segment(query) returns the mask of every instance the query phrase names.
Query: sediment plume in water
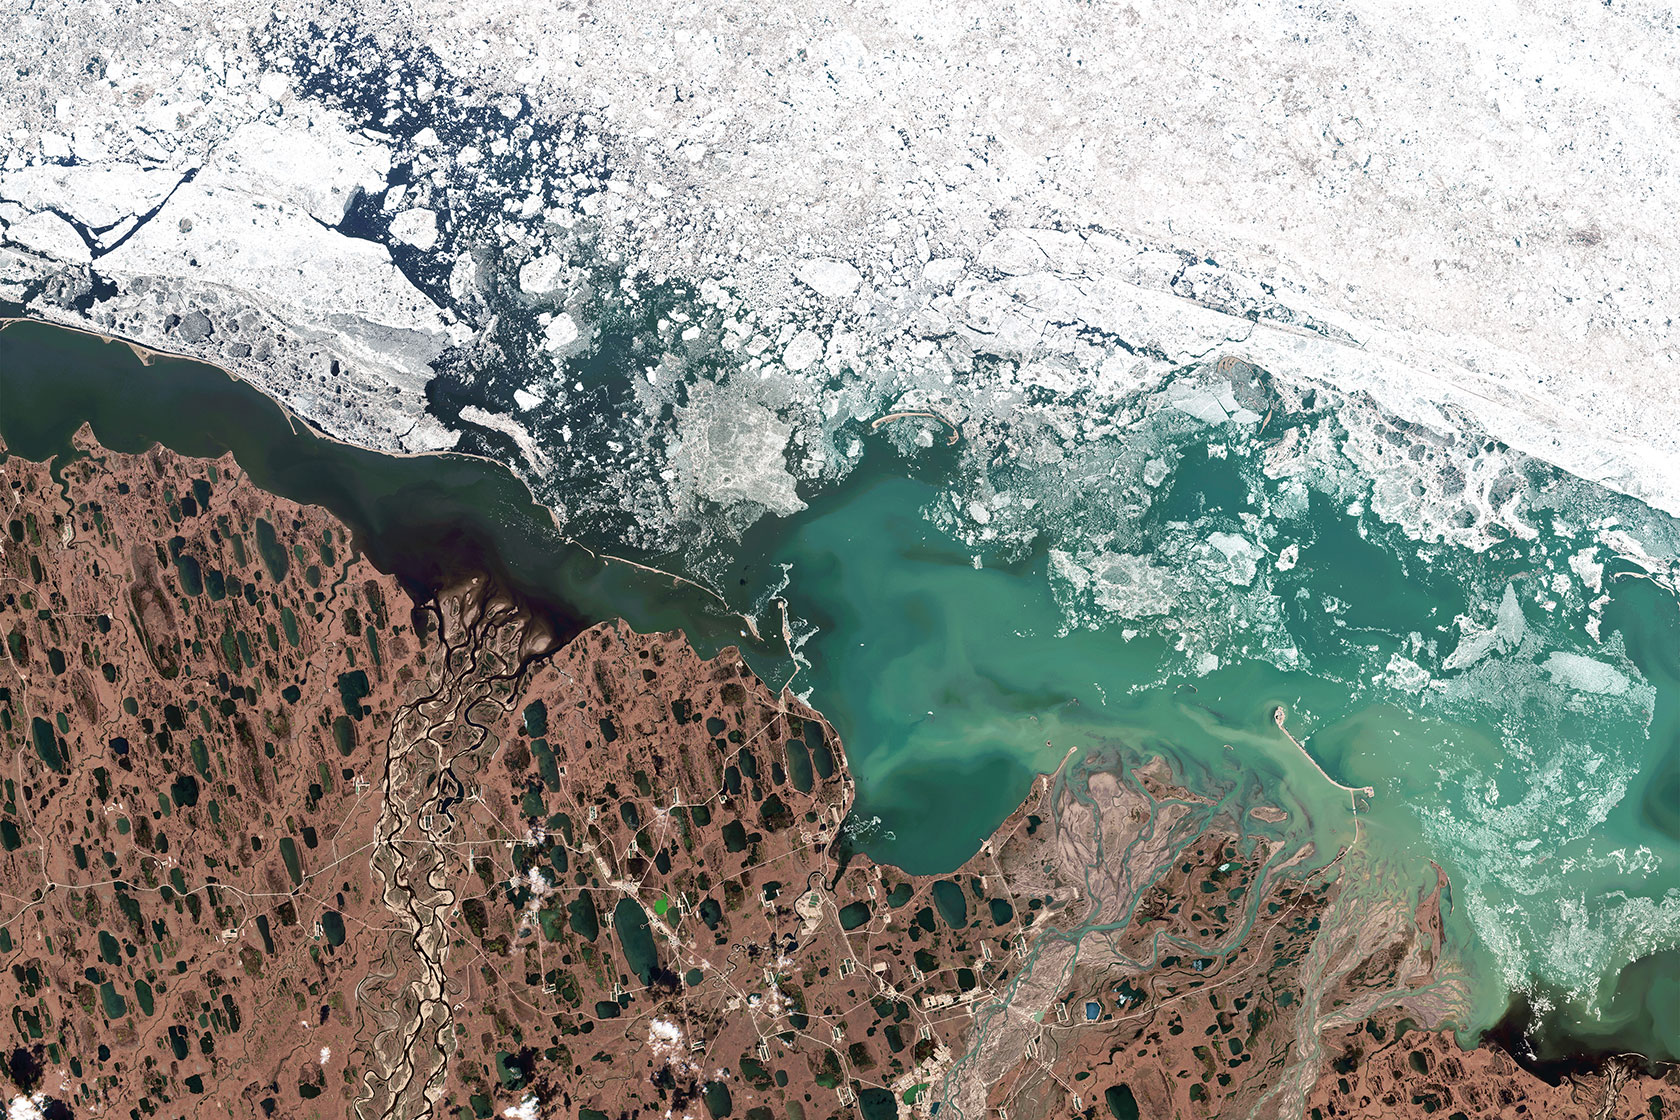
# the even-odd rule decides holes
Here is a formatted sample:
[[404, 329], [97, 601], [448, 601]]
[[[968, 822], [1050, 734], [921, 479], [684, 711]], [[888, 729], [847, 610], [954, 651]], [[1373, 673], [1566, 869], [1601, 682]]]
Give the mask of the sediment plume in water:
[[1185, 774], [1195, 761], [1121, 742], [1064, 761], [955, 872], [917, 876], [839, 848], [856, 793], [843, 743], [819, 712], [762, 684], [734, 649], [704, 661], [679, 633], [639, 634], [620, 622], [570, 630], [479, 573], [433, 590], [416, 625], [400, 580], [374, 566], [331, 514], [258, 491], [234, 460], [108, 452], [82, 433], [75, 457], [50, 469], [12, 454], [2, 458], [8, 506], [0, 565], [0, 727], [16, 764], [0, 812], [0, 942], [16, 1088], [81, 1114], [199, 1099], [220, 1111], [395, 1116], [523, 1108], [593, 1120], [624, 1114], [911, 1114], [1108, 1115], [1388, 1116], [1410, 1107], [1469, 1115], [1612, 1116], [1621, 1101], [1680, 1106], [1675, 1074], [1614, 1063], [1566, 1073], [1555, 1088], [1487, 1047], [1461, 1053], [1447, 1032], [1463, 998], [1440, 932], [1445, 883], [1399, 900], [1358, 846], [1326, 851], [1292, 839], [1290, 813], [1252, 782]]

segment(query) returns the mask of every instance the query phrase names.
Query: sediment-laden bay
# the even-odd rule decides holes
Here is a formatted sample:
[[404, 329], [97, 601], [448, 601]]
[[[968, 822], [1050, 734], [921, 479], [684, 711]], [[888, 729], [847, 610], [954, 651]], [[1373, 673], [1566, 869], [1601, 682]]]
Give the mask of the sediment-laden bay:
[[[37, 461], [65, 454], [83, 422], [111, 449], [136, 452], [156, 442], [197, 457], [230, 451], [260, 488], [329, 509], [349, 525], [367, 558], [424, 599], [467, 571], [490, 571], [565, 633], [617, 616], [641, 630], [683, 628], [705, 654], [736, 643], [762, 678], [807, 693], [846, 742], [859, 795], [848, 831], [860, 850], [916, 872], [957, 867], [1022, 799], [1035, 772], [1055, 769], [1065, 755], [1119, 744], [1163, 755], [1201, 796], [1282, 807], [1283, 817], [1253, 827], [1311, 850], [1323, 865], [1356, 848], [1372, 895], [1410, 897], [1443, 869], [1452, 883], [1443, 940], [1468, 977], [1467, 1031], [1494, 1025], [1515, 988], [1550, 1007], [1531, 1032], [1537, 1059], [1626, 1050], [1670, 1058], [1680, 1049], [1676, 1026], [1662, 1016], [1677, 979], [1671, 950], [1679, 943], [1680, 611], [1655, 572], [1584, 532], [1625, 507], [1536, 506], [1536, 529], [1479, 551], [1408, 539], [1344, 500], [1255, 467], [1290, 418], [1209, 454], [1205, 432], [1167, 431], [1150, 461], [1169, 464], [1132, 536], [987, 547], [941, 530], [942, 462], [881, 438], [849, 481], [791, 518], [761, 520], [741, 537], [733, 569], [703, 573], [728, 603], [649, 569], [680, 570], [683, 557], [632, 557], [649, 568], [600, 561], [611, 542], [571, 540], [512, 474], [490, 462], [452, 455], [397, 458], [366, 453], [312, 433], [254, 391], [210, 367], [161, 357], [144, 364], [129, 347], [57, 328], [19, 323], [0, 332], [0, 431], [13, 453]], [[787, 602], [792, 652], [782, 641], [778, 602]], [[1173, 572], [1201, 572], [1194, 596]], [[757, 617], [762, 639], [745, 632], [741, 615]], [[1278, 730], [1279, 707], [1303, 749]]]

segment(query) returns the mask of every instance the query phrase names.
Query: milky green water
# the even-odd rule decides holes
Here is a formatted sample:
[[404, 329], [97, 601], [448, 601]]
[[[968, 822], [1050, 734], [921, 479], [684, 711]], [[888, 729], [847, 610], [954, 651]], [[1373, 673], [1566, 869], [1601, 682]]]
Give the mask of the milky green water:
[[[1602, 635], [1623, 634], [1625, 655], [1587, 641], [1530, 601], [1523, 640], [1418, 693], [1372, 683], [1373, 669], [1409, 646], [1411, 633], [1437, 631], [1461, 612], [1497, 617], [1492, 590], [1537, 561], [1531, 546], [1404, 565], [1326, 506], [1296, 536], [1310, 541], [1293, 572], [1276, 576], [1274, 595], [1316, 605], [1286, 622], [1305, 668], [1287, 672], [1259, 658], [1235, 658], [1204, 676], [1182, 671], [1171, 633], [1124, 638], [1120, 623], [1069, 628], [1041, 550], [1006, 568], [980, 565], [922, 515], [941, 495], [936, 487], [886, 472], [780, 529], [767, 554], [790, 569], [789, 598], [814, 626], [794, 688], [808, 688], [843, 736], [858, 779], [860, 835], [870, 854], [917, 871], [943, 871], [964, 859], [1026, 792], [1032, 772], [1055, 769], [1066, 751], [1112, 742], [1168, 754], [1191, 785], [1212, 790], [1234, 784], [1291, 812], [1284, 834], [1312, 841], [1325, 859], [1353, 840], [1356, 811], [1369, 866], [1383, 868], [1382, 890], [1405, 891], [1432, 881], [1434, 860], [1455, 882], [1448, 937], [1475, 990], [1474, 1030], [1497, 1019], [1513, 986], [1558, 1005], [1559, 1029], [1602, 1046], [1677, 1052], [1674, 960], [1659, 956], [1616, 988], [1620, 968], [1678, 943], [1676, 792], [1680, 787], [1680, 620], [1673, 597], [1642, 578], [1610, 582]], [[1573, 687], [1545, 665], [1560, 650], [1615, 668], [1611, 695]], [[1271, 723], [1278, 704], [1314, 757], [1305, 759]], [[1328, 595], [1346, 608], [1331, 616], [1317, 605]], [[1331, 781], [1375, 791], [1354, 799]], [[1215, 600], [1186, 609], [1235, 610]]]
[[[1492, 1023], [1517, 987], [1557, 1006], [1547, 1026], [1557, 1043], [1680, 1055], [1680, 617], [1673, 596], [1599, 549], [1605, 568], [1597, 641], [1587, 631], [1594, 596], [1566, 562], [1588, 542], [1579, 525], [1617, 504], [1534, 517], [1540, 533], [1480, 553], [1411, 541], [1342, 499], [1287, 494], [1242, 455], [1206, 455], [1192, 431], [1168, 476], [1133, 506], [1144, 510], [1093, 548], [1149, 557], [1175, 589], [1165, 600], [1124, 585], [1103, 596], [1069, 585], [1066, 552], [1092, 531], [1083, 524], [1021, 544], [960, 543], [946, 519], [955, 464], [899, 454], [877, 439], [850, 480], [793, 519], [760, 521], [739, 544], [735, 569], [709, 573], [741, 606], [759, 609], [767, 641], [752, 642], [715, 602], [568, 547], [505, 472], [467, 459], [386, 459], [293, 431], [276, 408], [216, 371], [184, 362], [142, 368], [126, 350], [54, 330], [0, 331], [0, 436], [35, 459], [63, 453], [75, 425], [90, 419], [105, 445], [135, 451], [156, 440], [193, 455], [231, 450], [262, 487], [334, 509], [376, 560], [463, 532], [490, 540], [512, 574], [588, 618], [624, 616], [641, 629], [683, 627], [705, 652], [739, 641], [760, 675], [808, 694], [841, 731], [859, 789], [854, 835], [869, 854], [919, 872], [957, 866], [1025, 795], [1034, 772], [1056, 768], [1068, 751], [1113, 744], [1166, 754], [1189, 786], [1288, 809], [1279, 837], [1313, 844], [1323, 860], [1357, 838], [1389, 891], [1432, 881], [1431, 859], [1454, 880], [1449, 939], [1476, 992], [1472, 1030]], [[1221, 560], [1205, 544], [1223, 532], [1263, 545], [1251, 568]], [[774, 591], [789, 602], [800, 665], [775, 640]], [[1312, 756], [1303, 756], [1271, 723], [1278, 704]], [[1445, 667], [1470, 634], [1483, 633], [1486, 649]], [[1333, 782], [1375, 790], [1356, 800]], [[1135, 490], [1137, 482], [1118, 465], [1109, 474]], [[1278, 563], [1286, 543], [1299, 549], [1293, 565]]]

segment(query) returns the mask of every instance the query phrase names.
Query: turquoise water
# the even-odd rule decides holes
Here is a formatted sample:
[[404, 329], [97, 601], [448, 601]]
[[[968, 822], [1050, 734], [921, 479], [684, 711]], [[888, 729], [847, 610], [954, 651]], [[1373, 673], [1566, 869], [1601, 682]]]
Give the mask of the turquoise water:
[[[888, 476], [853, 490], [782, 532], [770, 555], [791, 567], [790, 597], [814, 627], [795, 686], [807, 688], [843, 736], [857, 776], [860, 829], [869, 854], [920, 871], [945, 870], [962, 860], [1025, 793], [1032, 772], [1053, 769], [1066, 751], [1115, 742], [1169, 753], [1195, 785], [1243, 784], [1290, 810], [1289, 836], [1314, 839], [1324, 859], [1354, 839], [1354, 812], [1362, 816], [1359, 841], [1388, 872], [1387, 891], [1422, 885], [1435, 859], [1462, 889], [1449, 934], [1477, 993], [1478, 1029], [1499, 1016], [1510, 988], [1538, 979], [1552, 998], [1573, 994], [1578, 1033], [1633, 1040], [1655, 1033], [1670, 1054], [1680, 1035], [1656, 1019], [1663, 999], [1622, 996], [1625, 1024], [1598, 1018], [1612, 1000], [1598, 987], [1629, 961], [1675, 944], [1675, 808], [1677, 684], [1674, 599], [1647, 581], [1617, 583], [1603, 623], [1631, 633], [1621, 671], [1645, 679], [1634, 700], [1567, 691], [1533, 668], [1546, 646], [1513, 650], [1486, 694], [1463, 696], [1374, 687], [1368, 667], [1384, 664], [1412, 630], [1439, 625], [1438, 570], [1404, 580], [1360, 534], [1333, 530], [1319, 537], [1321, 580], [1302, 558], [1304, 587], [1329, 583], [1359, 626], [1356, 639], [1304, 617], [1295, 628], [1307, 667], [1287, 671], [1260, 658], [1242, 658], [1203, 675], [1179, 671], [1170, 635], [1122, 636], [1122, 625], [1070, 628], [1041, 553], [1004, 568], [974, 567], [973, 554], [930, 527], [920, 510], [938, 498], [936, 486]], [[1321, 775], [1271, 724], [1278, 703], [1332, 780], [1375, 789], [1356, 801]], [[1462, 610], [1462, 590], [1445, 617]]]
[[[31, 458], [57, 453], [84, 418], [108, 446], [137, 451], [156, 439], [193, 455], [231, 450], [261, 486], [338, 512], [374, 557], [392, 563], [426, 539], [481, 562], [487, 549], [526, 590], [565, 604], [579, 622], [621, 614], [641, 629], [683, 627], [705, 652], [738, 642], [765, 679], [806, 693], [842, 733], [859, 787], [853, 836], [870, 855], [922, 872], [957, 866], [1023, 797], [1035, 771], [1053, 769], [1068, 751], [1115, 745], [1167, 754], [1189, 786], [1288, 809], [1279, 837], [1314, 843], [1322, 860], [1357, 840], [1392, 892], [1432, 880], [1431, 859], [1454, 878], [1450, 941], [1475, 990], [1471, 1030], [1492, 1024], [1517, 988], [1552, 1006], [1547, 1028], [1560, 1045], [1602, 1045], [1677, 1055], [1680, 1031], [1671, 1007], [1680, 965], [1680, 724], [1680, 614], [1673, 595], [1597, 546], [1601, 591], [1569, 564], [1594, 542], [1583, 524], [1613, 514], [1630, 526], [1646, 515], [1625, 500], [1544, 476], [1536, 483], [1531, 540], [1514, 537], [1482, 552], [1413, 541], [1345, 496], [1271, 477], [1258, 464], [1264, 442], [1253, 432], [1231, 434], [1228, 452], [1206, 451], [1206, 430], [1175, 421], [1144, 432], [1148, 456], [1172, 465], [1153, 487], [1137, 480], [1145, 454], [1119, 441], [1068, 467], [1097, 478], [1050, 493], [947, 452], [925, 454], [870, 436], [863, 466], [801, 515], [754, 525], [727, 561], [662, 558], [672, 568], [691, 563], [761, 624], [761, 641], [710, 597], [593, 556], [559, 536], [506, 472], [460, 456], [391, 460], [293, 431], [277, 408], [213, 370], [183, 362], [142, 368], [127, 350], [54, 330], [0, 332], [0, 436]], [[1033, 532], [982, 539], [951, 515], [983, 483], [1000, 523], [1031, 500]], [[779, 641], [779, 597], [789, 604], [797, 662]], [[1303, 756], [1271, 723], [1278, 704], [1312, 756]]]

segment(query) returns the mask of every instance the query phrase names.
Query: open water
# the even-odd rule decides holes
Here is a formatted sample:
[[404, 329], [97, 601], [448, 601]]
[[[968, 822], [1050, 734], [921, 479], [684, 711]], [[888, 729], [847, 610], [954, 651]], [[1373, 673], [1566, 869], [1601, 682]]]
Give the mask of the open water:
[[[851, 833], [868, 854], [922, 873], [954, 868], [1021, 799], [1036, 771], [1055, 769], [1068, 751], [1115, 744], [1167, 754], [1186, 784], [1289, 810], [1279, 834], [1314, 844], [1322, 860], [1357, 842], [1383, 877], [1371, 890], [1410, 890], [1444, 867], [1454, 883], [1448, 935], [1475, 992], [1467, 1032], [1493, 1027], [1519, 991], [1541, 1058], [1620, 1049], [1680, 1057], [1680, 613], [1673, 595], [1584, 534], [1581, 506], [1536, 516], [1537, 532], [1482, 552], [1411, 541], [1343, 502], [1289, 493], [1243, 457], [1180, 447], [1126, 542], [1077, 552], [1063, 535], [976, 546], [938, 516], [953, 484], [945, 467], [880, 437], [858, 471], [795, 518], [761, 520], [741, 541], [728, 579], [711, 574], [734, 608], [759, 617], [762, 641], [710, 595], [596, 555], [564, 536], [505, 468], [465, 456], [390, 457], [357, 450], [299, 428], [273, 402], [211, 367], [167, 358], [143, 365], [127, 347], [58, 328], [23, 323], [0, 331], [0, 433], [13, 453], [38, 460], [68, 453], [71, 434], [86, 421], [105, 446], [133, 453], [159, 442], [191, 456], [231, 452], [260, 487], [328, 508], [351, 525], [369, 558], [423, 595], [465, 570], [490, 570], [568, 630], [617, 615], [641, 629], [683, 628], [705, 653], [736, 643], [773, 686], [791, 680], [841, 731], [859, 788]], [[1603, 569], [1590, 585], [1569, 559], [1587, 549]], [[787, 602], [795, 657], [781, 638], [779, 601]], [[1304, 755], [1272, 722], [1281, 704]], [[1604, 495], [1604, 508], [1627, 516], [1626, 501]]]

